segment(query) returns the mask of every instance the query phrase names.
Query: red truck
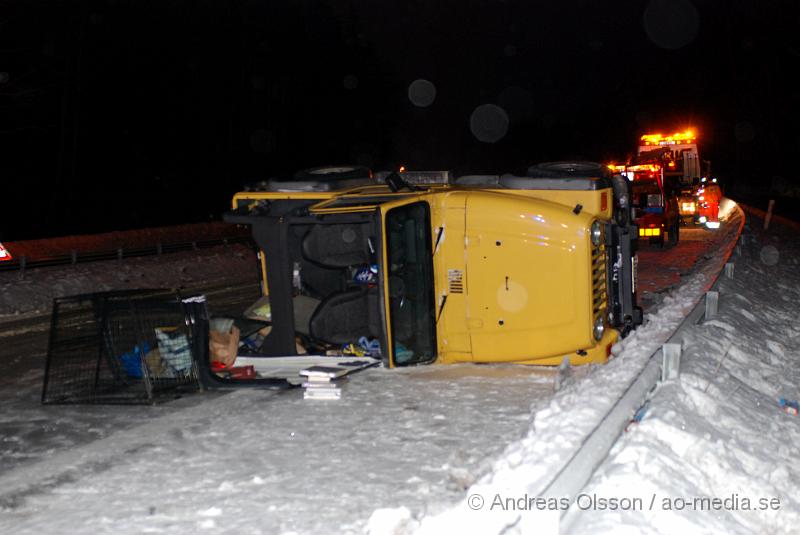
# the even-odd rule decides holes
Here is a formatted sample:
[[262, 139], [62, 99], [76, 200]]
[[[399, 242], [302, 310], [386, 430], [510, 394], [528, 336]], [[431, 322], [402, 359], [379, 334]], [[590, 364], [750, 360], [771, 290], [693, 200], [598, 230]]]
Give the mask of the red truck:
[[639, 239], [644, 240], [663, 248], [666, 242], [670, 247], [676, 245], [679, 240], [680, 217], [677, 197], [671, 189], [665, 191], [663, 169], [660, 163], [648, 162], [626, 166], [626, 174], [632, 182], [632, 205], [634, 209], [635, 222], [639, 229]]

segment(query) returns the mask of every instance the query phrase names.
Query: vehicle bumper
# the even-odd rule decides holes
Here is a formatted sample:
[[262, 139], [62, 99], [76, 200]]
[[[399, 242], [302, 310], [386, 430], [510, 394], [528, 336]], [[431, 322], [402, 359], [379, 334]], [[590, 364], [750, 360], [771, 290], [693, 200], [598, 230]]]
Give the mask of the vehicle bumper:
[[609, 225], [606, 232], [607, 255], [607, 285], [609, 297], [608, 322], [611, 327], [618, 329], [624, 334], [631, 329], [642, 323], [643, 317], [642, 310], [637, 304], [636, 279], [637, 275], [636, 242], [638, 238], [638, 228], [634, 225], [625, 226]]
[[618, 331], [614, 329], [608, 328], [599, 342], [594, 347], [585, 349], [578, 353], [574, 353], [569, 355], [560, 355], [552, 357], [545, 357], [538, 359], [521, 361], [515, 362], [519, 364], [551, 366], [557, 366], [561, 364], [566, 356], [568, 357], [571, 365], [600, 364], [606, 363], [611, 353], [611, 348], [618, 339], [620, 335]]

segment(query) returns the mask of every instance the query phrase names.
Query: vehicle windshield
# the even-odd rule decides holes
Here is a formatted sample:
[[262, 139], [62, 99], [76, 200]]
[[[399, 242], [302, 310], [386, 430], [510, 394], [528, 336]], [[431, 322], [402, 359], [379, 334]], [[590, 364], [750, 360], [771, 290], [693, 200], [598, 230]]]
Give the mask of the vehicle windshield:
[[637, 219], [645, 213], [663, 213], [663, 202], [662, 193], [658, 182], [654, 179], [638, 179], [633, 182], [632, 197], [632, 204], [636, 212], [635, 216]]
[[633, 189], [634, 193], [644, 193], [649, 194], [656, 193], [660, 193], [660, 189], [657, 180], [642, 179], [644, 180], [637, 180], [633, 182]]
[[432, 249], [429, 208], [427, 203], [421, 202], [392, 209], [386, 214], [386, 223], [390, 320], [394, 359], [395, 364], [400, 366], [428, 362], [436, 358], [436, 349]]

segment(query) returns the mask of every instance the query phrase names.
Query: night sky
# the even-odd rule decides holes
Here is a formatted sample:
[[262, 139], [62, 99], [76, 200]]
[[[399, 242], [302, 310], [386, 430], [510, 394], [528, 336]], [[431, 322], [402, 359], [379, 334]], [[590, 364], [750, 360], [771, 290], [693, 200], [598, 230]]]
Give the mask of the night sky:
[[640, 133], [697, 128], [701, 137], [700, 152], [731, 193], [790, 194], [799, 184], [796, 156], [800, 149], [800, 86], [794, 80], [800, 72], [800, 2], [661, 0], [621, 2], [571, 1], [294, 0], [283, 2], [260, 0], [72, 0], [68, 1], [4, 0], [0, 5], [0, 240], [13, 240], [217, 220], [243, 184], [319, 165], [357, 163], [379, 170], [405, 165], [409, 169], [450, 169], [456, 172], [521, 172], [532, 162], [576, 158], [600, 161], [623, 160], [635, 150]]

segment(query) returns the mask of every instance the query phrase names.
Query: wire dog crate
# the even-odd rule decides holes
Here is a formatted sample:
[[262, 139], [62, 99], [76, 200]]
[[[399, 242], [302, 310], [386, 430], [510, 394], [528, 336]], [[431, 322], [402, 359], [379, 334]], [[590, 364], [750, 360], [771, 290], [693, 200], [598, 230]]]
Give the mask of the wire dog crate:
[[194, 352], [198, 346], [180, 295], [173, 290], [131, 290], [79, 295], [54, 299], [42, 399], [42, 404], [153, 404], [160, 400], [201, 389]]

